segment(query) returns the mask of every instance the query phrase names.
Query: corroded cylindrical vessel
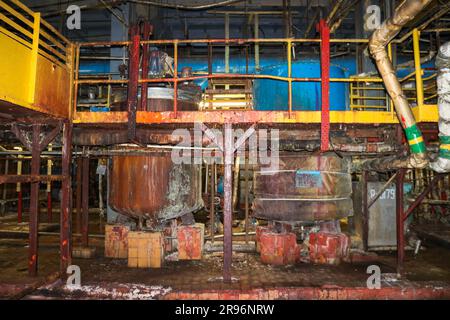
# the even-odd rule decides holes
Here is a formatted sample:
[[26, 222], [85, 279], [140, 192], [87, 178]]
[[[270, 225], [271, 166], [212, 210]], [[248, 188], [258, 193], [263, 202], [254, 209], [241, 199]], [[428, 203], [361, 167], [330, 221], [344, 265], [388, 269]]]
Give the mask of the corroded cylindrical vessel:
[[281, 153], [279, 169], [264, 174], [261, 170], [255, 174], [255, 198], [253, 204], [254, 216], [261, 219], [289, 222], [316, 221], [336, 220], [353, 214], [353, 206], [351, 198], [352, 188], [349, 159], [339, 157], [333, 154], [325, 155], [301, 155], [294, 153]]
[[197, 210], [202, 207], [202, 202], [199, 187], [199, 172], [197, 166], [185, 164], [173, 164], [170, 151], [156, 151], [146, 155], [133, 154], [117, 155], [112, 157], [112, 163], [110, 179], [109, 205], [118, 212], [131, 218], [138, 219], [150, 220], [153, 225], [158, 222], [179, 217]]

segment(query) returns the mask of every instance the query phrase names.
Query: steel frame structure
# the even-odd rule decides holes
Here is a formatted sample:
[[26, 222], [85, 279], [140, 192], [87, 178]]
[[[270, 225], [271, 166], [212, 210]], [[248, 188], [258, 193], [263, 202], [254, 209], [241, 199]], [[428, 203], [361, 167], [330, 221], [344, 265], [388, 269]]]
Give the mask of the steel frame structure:
[[[381, 83], [382, 79], [375, 77], [342, 79], [329, 77], [330, 57], [330, 44], [337, 43], [367, 44], [368, 39], [330, 39], [328, 26], [322, 20], [318, 26], [321, 39], [219, 39], [197, 40], [147, 40], [147, 35], [152, 32], [147, 25], [143, 37], [136, 31], [132, 34], [131, 41], [113, 42], [97, 42], [72, 44], [61, 35], [55, 45], [61, 48], [61, 40], [67, 44], [63, 46], [65, 57], [50, 47], [52, 53], [67, 63], [63, 65], [53, 56], [47, 58], [69, 73], [70, 104], [66, 110], [47, 110], [33, 104], [35, 100], [35, 79], [39, 61], [45, 53], [39, 47], [39, 35], [49, 36], [40, 28], [42, 24], [53, 33], [60, 35], [51, 26], [17, 0], [10, 0], [34, 17], [35, 21], [24, 21], [32, 24], [33, 29], [31, 47], [31, 56], [35, 62], [31, 71], [32, 85], [26, 99], [20, 96], [9, 101], [15, 106], [40, 112], [46, 117], [55, 117], [63, 119], [53, 131], [42, 140], [40, 139], [42, 126], [45, 122], [24, 118], [23, 122], [32, 125], [32, 141], [23, 138], [23, 131], [13, 129], [26, 148], [32, 152], [32, 175], [10, 176], [0, 176], [0, 183], [31, 183], [29, 273], [33, 275], [37, 275], [38, 221], [37, 210], [38, 182], [62, 180], [62, 190], [60, 232], [60, 266], [61, 276], [65, 276], [66, 268], [71, 262], [71, 174], [70, 170], [72, 138], [72, 125], [128, 123], [128, 136], [131, 142], [136, 139], [136, 124], [181, 124], [198, 122], [223, 124], [227, 128], [231, 128], [232, 124], [248, 123], [253, 124], [301, 124], [314, 123], [321, 124], [321, 151], [327, 151], [330, 123], [368, 124], [381, 123], [398, 124], [393, 108], [389, 111], [330, 111], [328, 96], [330, 82], [358, 83], [362, 82]], [[182, 81], [205, 79], [217, 78], [268, 79], [286, 81], [289, 89], [288, 111], [231, 111], [193, 112], [179, 111], [177, 105], [178, 83]], [[285, 44], [287, 49], [288, 77], [250, 74], [209, 74], [178, 79], [178, 45], [201, 43], [209, 45], [240, 45], [272, 43]], [[79, 79], [80, 47], [101, 47], [124, 46], [130, 48], [129, 80], [105, 80]], [[102, 113], [80, 112], [76, 111], [78, 87], [85, 84], [128, 84], [128, 95], [127, 111]], [[148, 46], [160, 44], [173, 45], [174, 51], [174, 76], [170, 78], [149, 79], [145, 77], [139, 77], [140, 48], [143, 48], [143, 55], [148, 54]], [[315, 43], [320, 45], [322, 73], [320, 78], [300, 78], [292, 77], [292, 47], [293, 43]], [[173, 83], [174, 89], [173, 111], [164, 112], [147, 112], [137, 105], [137, 95], [140, 85], [144, 96], [148, 83]], [[322, 92], [322, 110], [314, 112], [302, 111], [294, 111], [292, 105], [292, 82], [321, 82]], [[83, 245], [88, 245], [87, 214], [88, 209], [87, 196], [88, 158], [84, 156], [83, 160], [78, 160], [77, 181], [77, 191], [76, 205], [77, 211], [77, 230], [82, 232]], [[62, 175], [40, 176], [39, 172], [40, 152], [63, 128]], [[231, 220], [231, 162], [226, 164], [225, 193], [226, 223], [224, 251], [224, 280], [231, 280], [231, 229], [228, 224]], [[437, 106], [424, 105], [423, 92], [417, 94], [419, 104], [413, 111], [418, 122], [438, 122]], [[397, 229], [402, 230], [403, 222], [412, 211], [413, 205], [405, 212], [402, 204], [404, 168], [397, 174]], [[421, 58], [417, 32], [406, 35], [413, 36], [416, 65], [416, 79], [418, 92], [423, 90], [420, 66], [416, 60]], [[398, 271], [402, 272], [404, 253], [404, 243], [403, 232], [398, 232]], [[232, 141], [230, 137], [225, 143], [225, 150], [231, 150]], [[429, 191], [427, 187], [425, 194], [417, 199], [417, 206]], [[363, 203], [367, 208], [367, 195]], [[21, 39], [13, 37], [16, 41], [23, 43]], [[392, 42], [400, 42], [406, 39], [399, 39]], [[144, 74], [148, 66], [143, 65]], [[4, 2], [0, 2], [5, 9]], [[21, 19], [22, 15], [15, 15]]]

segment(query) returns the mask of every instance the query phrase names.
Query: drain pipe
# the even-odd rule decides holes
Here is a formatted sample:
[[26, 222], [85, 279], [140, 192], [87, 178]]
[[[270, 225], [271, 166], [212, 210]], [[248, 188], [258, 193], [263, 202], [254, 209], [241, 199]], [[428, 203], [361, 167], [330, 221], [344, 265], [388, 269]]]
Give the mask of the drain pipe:
[[450, 172], [450, 42], [447, 42], [440, 47], [436, 60], [436, 66], [438, 70], [437, 84], [438, 90], [439, 125], [439, 135], [440, 145], [438, 158], [430, 164], [431, 169], [440, 173]]
[[386, 50], [387, 46], [394, 37], [401, 31], [402, 27], [415, 18], [432, 0], [405, 0], [397, 7], [393, 16], [388, 19], [374, 32], [369, 41], [369, 49], [371, 54], [375, 61], [389, 95], [393, 101], [398, 118], [405, 132], [410, 147], [411, 155], [406, 159], [401, 161], [400, 167], [413, 168], [425, 168], [428, 164], [428, 157], [422, 134], [416, 123], [415, 119], [409, 104], [404, 94], [400, 83], [396, 75], [395, 70]]

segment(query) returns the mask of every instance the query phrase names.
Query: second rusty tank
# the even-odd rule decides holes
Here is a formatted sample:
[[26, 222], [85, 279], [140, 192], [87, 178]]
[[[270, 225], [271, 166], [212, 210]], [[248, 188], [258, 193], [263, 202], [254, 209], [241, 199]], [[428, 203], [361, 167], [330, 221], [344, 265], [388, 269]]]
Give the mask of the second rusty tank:
[[266, 174], [261, 171], [255, 174], [255, 198], [253, 204], [254, 216], [261, 219], [284, 222], [301, 222], [334, 220], [353, 215], [353, 205], [351, 197], [352, 191], [352, 183], [349, 159], [341, 158], [334, 154], [316, 155], [303, 155], [292, 152], [280, 153], [279, 169]]
[[199, 188], [200, 180], [197, 166], [185, 164], [173, 164], [170, 151], [158, 151], [142, 154], [128, 150], [126, 154], [113, 156], [110, 172], [110, 180], [109, 203], [110, 207], [118, 212], [135, 220], [145, 220], [147, 225], [155, 226], [164, 221], [184, 216], [199, 209], [203, 206]]

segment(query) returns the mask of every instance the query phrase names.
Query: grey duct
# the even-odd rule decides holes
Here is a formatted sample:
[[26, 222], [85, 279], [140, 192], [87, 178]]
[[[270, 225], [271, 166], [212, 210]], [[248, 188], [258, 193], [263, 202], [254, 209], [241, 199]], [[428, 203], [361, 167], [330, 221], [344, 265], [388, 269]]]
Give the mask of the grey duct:
[[438, 158], [430, 164], [431, 169], [437, 172], [443, 173], [446, 172], [450, 172], [450, 41], [440, 47], [436, 60], [436, 66], [438, 70], [437, 84], [438, 96], [439, 122], [439, 127], [440, 149]]
[[404, 94], [400, 83], [396, 75], [395, 70], [389, 57], [386, 48], [392, 39], [397, 36], [403, 27], [417, 16], [432, 0], [405, 0], [396, 9], [393, 16], [386, 20], [372, 35], [369, 42], [369, 49], [371, 54], [374, 59], [389, 94], [394, 103], [395, 109], [400, 122], [405, 131], [411, 150], [411, 156], [396, 165], [403, 167], [416, 168], [425, 168], [428, 164], [428, 157], [424, 146], [422, 134], [418, 128], [409, 104]]

